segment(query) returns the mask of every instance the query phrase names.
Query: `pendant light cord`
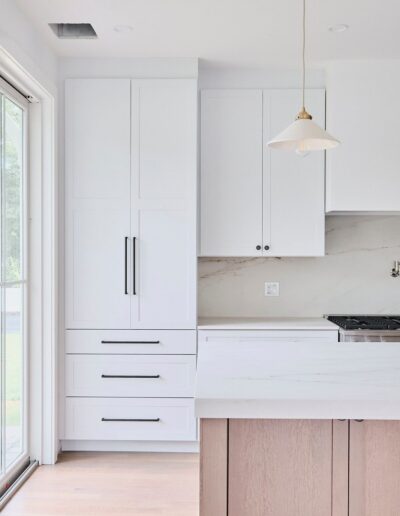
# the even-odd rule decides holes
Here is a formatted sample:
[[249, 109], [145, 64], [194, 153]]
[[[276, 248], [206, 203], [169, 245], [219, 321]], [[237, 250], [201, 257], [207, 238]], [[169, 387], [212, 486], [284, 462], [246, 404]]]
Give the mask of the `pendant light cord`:
[[303, 10], [302, 41], [302, 105], [303, 111], [305, 108], [305, 52], [306, 34], [305, 36], [306, 28], [306, 0], [303, 0]]

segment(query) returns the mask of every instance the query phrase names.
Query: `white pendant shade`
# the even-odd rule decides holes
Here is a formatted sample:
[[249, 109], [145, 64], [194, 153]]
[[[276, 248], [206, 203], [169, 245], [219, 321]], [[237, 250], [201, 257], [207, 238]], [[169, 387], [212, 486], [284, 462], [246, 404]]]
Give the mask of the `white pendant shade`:
[[286, 129], [279, 134], [272, 140], [268, 142], [268, 146], [278, 149], [291, 151], [306, 152], [320, 150], [332, 149], [340, 144], [340, 142], [311, 120], [309, 119], [298, 119]]
[[305, 78], [306, 70], [305, 50], [306, 42], [306, 0], [302, 0], [303, 7], [302, 34], [302, 100], [301, 109], [297, 116], [297, 118], [288, 128], [283, 131], [267, 144], [270, 147], [283, 150], [294, 151], [298, 154], [303, 156], [312, 151], [332, 149], [341, 143], [312, 121], [312, 116], [306, 111], [305, 104], [305, 86], [306, 82]]

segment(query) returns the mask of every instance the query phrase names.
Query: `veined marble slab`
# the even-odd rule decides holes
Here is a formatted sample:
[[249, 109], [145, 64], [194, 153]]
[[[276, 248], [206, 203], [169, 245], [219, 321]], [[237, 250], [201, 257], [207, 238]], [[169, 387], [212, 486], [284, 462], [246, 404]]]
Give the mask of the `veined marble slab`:
[[269, 317], [265, 318], [257, 317], [214, 317], [209, 318], [200, 318], [198, 322], [198, 329], [201, 330], [287, 330], [323, 330], [338, 331], [338, 326], [324, 318], [278, 317]]
[[278, 419], [375, 419], [400, 420], [400, 343], [362, 342], [325, 343], [255, 342], [244, 345], [233, 343], [203, 344], [199, 352], [195, 396], [195, 416], [202, 418], [255, 418]]

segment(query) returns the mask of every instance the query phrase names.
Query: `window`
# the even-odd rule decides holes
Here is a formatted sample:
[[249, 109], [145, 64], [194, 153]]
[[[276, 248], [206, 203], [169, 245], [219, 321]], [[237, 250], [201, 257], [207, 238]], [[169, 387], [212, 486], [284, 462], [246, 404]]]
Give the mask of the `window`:
[[9, 480], [28, 460], [27, 441], [27, 348], [26, 327], [27, 271], [26, 258], [27, 240], [26, 207], [27, 101], [6, 84], [0, 83], [0, 314], [0, 430], [0, 475], [2, 490]]

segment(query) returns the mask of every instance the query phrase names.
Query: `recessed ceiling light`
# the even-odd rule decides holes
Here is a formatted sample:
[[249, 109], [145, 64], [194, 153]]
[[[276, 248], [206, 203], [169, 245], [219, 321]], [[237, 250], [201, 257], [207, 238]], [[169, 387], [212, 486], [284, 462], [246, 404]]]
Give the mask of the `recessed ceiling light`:
[[115, 25], [113, 30], [118, 33], [127, 33], [133, 31], [133, 27], [129, 25]]
[[346, 24], [339, 24], [329, 27], [329, 31], [336, 33], [340, 33], [345, 31], [348, 30], [349, 26]]

